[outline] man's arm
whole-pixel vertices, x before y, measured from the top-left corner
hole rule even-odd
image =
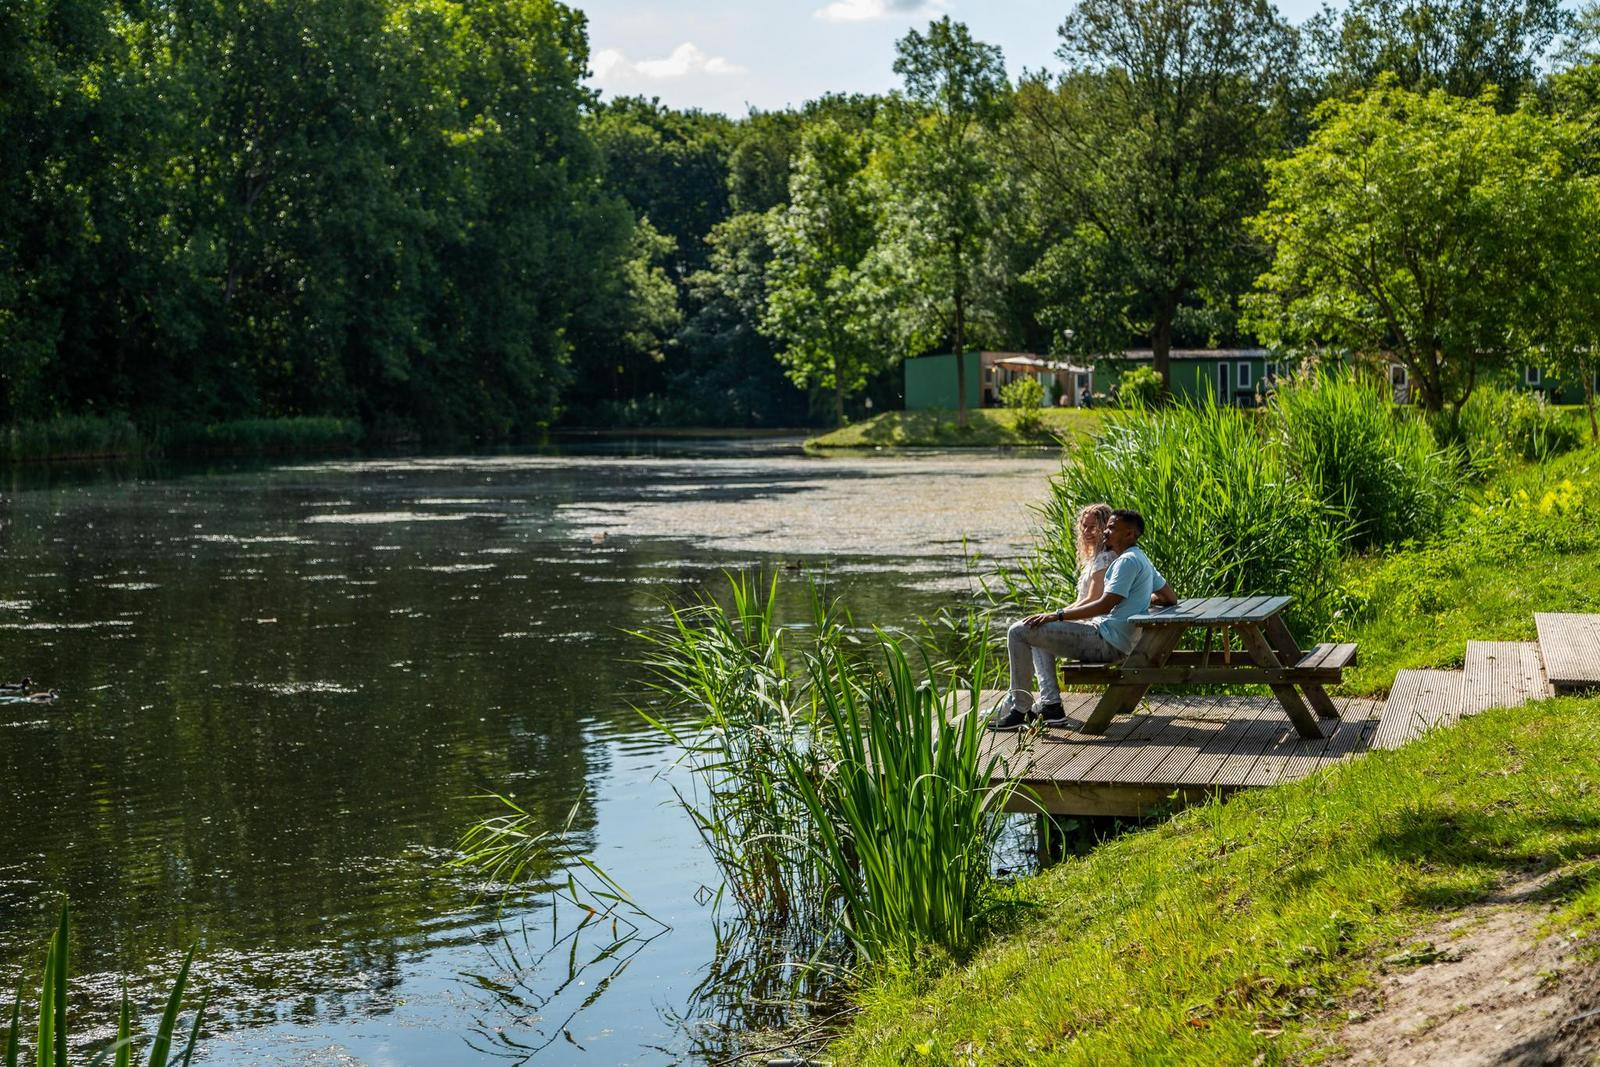
[[[1151,595],[1151,607],[1162,606],[1174,606],[1178,601],[1176,594],[1168,582]]]
[[[1022,620],[1027,626],[1035,626],[1052,621],[1066,621],[1088,619],[1107,614],[1125,599],[1121,594],[1105,593],[1098,598],[1082,605],[1059,609],[1058,611],[1033,615]]]

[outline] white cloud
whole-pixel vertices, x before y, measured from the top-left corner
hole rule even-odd
[[[815,11],[815,17],[828,21],[849,22],[874,20],[897,14],[913,14],[933,11],[944,7],[944,0],[836,0]]]
[[[746,69],[721,56],[709,56],[692,42],[685,42],[677,46],[666,58],[632,61],[619,49],[602,49],[593,56],[592,63],[595,79],[601,84],[632,81],[641,78],[649,80],[674,79],[703,74],[717,76],[739,75],[746,73]]]

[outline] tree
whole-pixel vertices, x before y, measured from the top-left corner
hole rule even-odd
[[[907,96],[926,112],[911,128],[905,140],[906,157],[894,193],[929,238],[918,254],[907,258],[913,287],[938,296],[955,356],[959,425],[967,425],[965,361],[973,283],[985,240],[986,194],[992,182],[993,159],[980,140],[985,132],[993,132],[1002,118],[1010,93],[1000,49],[973,40],[967,27],[946,17],[929,25],[926,35],[913,30],[896,43],[895,72],[904,79]]]
[[[1169,354],[1180,315],[1197,298],[1227,299],[1239,265],[1254,255],[1241,222],[1262,203],[1261,161],[1282,145],[1296,57],[1292,33],[1265,0],[1082,0],[1058,30],[1067,72],[1053,83],[1041,75],[1028,80],[1018,93],[1019,133],[1011,142],[1020,168],[1031,180],[1034,201],[1052,210],[1047,250],[1031,275],[1050,305],[1070,309],[1076,349],[1120,350],[1130,332],[1149,335],[1155,370],[1170,384]]]
[[[1305,148],[1269,166],[1270,203],[1251,225],[1276,250],[1270,269],[1260,277],[1251,316],[1264,341],[1288,347],[1330,345],[1337,349],[1391,357],[1406,365],[1426,407],[1434,412],[1467,399],[1482,368],[1525,356],[1531,330],[1527,317],[1529,287],[1540,284],[1542,249],[1560,243],[1568,189],[1562,148],[1550,121],[1527,114],[1497,115],[1490,100],[1465,101],[1439,91],[1417,95],[1387,81],[1355,101],[1326,103],[1319,111],[1320,125]]]
[[[768,304],[761,330],[777,342],[779,358],[796,384],[832,390],[835,423],[844,423],[846,397],[864,385],[871,370],[882,361],[882,348],[873,342],[866,302],[865,265],[875,240],[876,208],[863,173],[869,157],[868,138],[826,118],[807,127],[790,182],[790,205],[779,214],[773,235],[774,255],[768,274]]]
[[[1381,74],[1390,72],[1401,87],[1422,92],[1438,88],[1457,96],[1476,98],[1492,87],[1497,88],[1499,106],[1510,111],[1523,93],[1537,84],[1543,66],[1560,40],[1574,28],[1573,16],[1556,0],[1353,0],[1339,15],[1326,8],[1306,25],[1307,36],[1329,93],[1342,95],[1374,85]]]

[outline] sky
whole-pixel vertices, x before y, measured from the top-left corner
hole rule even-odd
[[[752,109],[781,109],[832,92],[881,93],[899,85],[892,69],[895,39],[946,14],[966,24],[977,39],[1001,47],[1012,79],[1024,70],[1055,69],[1056,29],[1071,6],[1070,0],[704,0],[570,0],[589,16],[592,84],[606,96],[634,94],[659,98],[663,104],[742,116]],[[1318,0],[1279,0],[1278,9],[1289,20],[1299,23],[1316,11]]]

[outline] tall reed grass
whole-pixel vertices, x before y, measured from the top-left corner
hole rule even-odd
[[[95,458],[137,455],[144,447],[139,431],[130,420],[122,416],[68,416],[48,420],[24,422],[0,428],[0,462],[29,462],[53,459]]]
[[[71,1058],[67,1015],[70,921],[68,904],[63,903],[56,929],[46,953],[37,1007],[34,1052],[35,1067],[67,1067]],[[178,1020],[194,954],[191,948],[179,970],[155,1033],[151,1035],[147,1067],[189,1066],[198,1043],[199,1030],[205,1007],[204,1000],[196,1011],[186,1039],[179,1042]],[[90,1067],[109,1062],[115,1067],[132,1067],[138,1039],[132,1033],[132,1007],[124,986],[115,1042],[89,1059]],[[23,988],[19,986],[9,1020],[9,1028],[0,1059],[5,1067],[20,1067]]]
[[[673,613],[670,627],[641,635],[649,644],[648,662],[673,711],[646,718],[679,746],[697,784],[683,801],[726,879],[727,890],[746,912],[778,924],[842,931],[859,960],[910,962],[921,947],[961,954],[970,947],[987,899],[998,815],[1016,788],[1010,781],[990,788],[995,768],[979,758],[986,724],[976,690],[988,667],[980,658],[942,681],[934,659],[911,639],[880,632],[864,642],[854,633],[848,612],[810,587],[810,625],[790,629],[777,624],[780,581],[730,575],[727,608],[708,597]],[[833,943],[823,936],[814,941],[824,951]]]
[[[999,575],[1006,598],[1031,605],[1071,603],[1078,564],[1073,540],[1074,516],[1086,504],[1102,501],[1141,512],[1147,527],[1140,544],[1181,597],[1267,593],[1292,594],[1291,621],[1304,632],[1319,630],[1330,617],[1341,550],[1349,536],[1349,523],[1296,476],[1285,450],[1270,440],[1257,417],[1207,400],[1191,405],[1116,413],[1095,445],[1075,452],[1055,479],[1043,510],[1047,529],[1034,556]]]
[[[841,897],[845,930],[859,953],[868,960],[906,965],[931,946],[960,957],[974,945],[990,889],[992,856],[1001,825],[997,815],[1016,788],[1012,781],[991,785],[995,760],[979,758],[987,723],[973,679],[983,675],[981,663],[965,679],[953,678],[946,683],[915,671],[900,640],[879,633],[882,669],[825,680],[817,689],[836,753],[834,765],[819,779],[798,756],[788,756],[790,774],[816,829],[812,852]]]
[[[1346,372],[1293,379],[1278,390],[1270,409],[1267,446],[1283,449],[1289,473],[1302,482],[1337,515],[1354,549],[1396,545],[1409,538],[1424,539],[1441,524],[1460,487],[1460,471],[1452,453],[1439,447],[1428,423],[1393,405],[1388,388],[1379,380]]]

